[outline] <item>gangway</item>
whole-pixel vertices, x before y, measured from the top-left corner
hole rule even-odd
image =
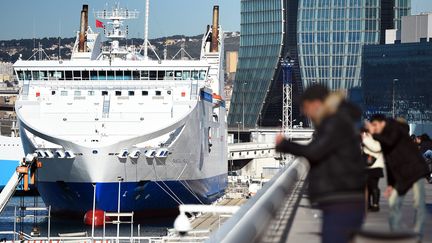
[[[28,182],[28,175],[34,163],[37,161],[36,156],[30,154],[25,157],[25,158],[21,166],[18,166],[16,171],[14,171],[11,177],[6,185],[0,194],[0,214],[1,214],[11,198],[15,192],[18,185],[21,181],[23,178],[27,178],[27,184]]]

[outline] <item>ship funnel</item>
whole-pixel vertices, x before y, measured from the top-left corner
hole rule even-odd
[[[218,52],[219,48],[219,40],[218,42],[219,36],[219,7],[217,4],[213,9],[213,16],[212,31],[211,48],[211,52]]]
[[[86,40],[86,32],[88,25],[88,5],[83,5],[83,7],[81,13],[80,29],[79,36],[79,40],[78,51],[81,52],[85,52],[87,51]]]

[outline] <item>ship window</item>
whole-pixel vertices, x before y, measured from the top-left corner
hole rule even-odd
[[[74,91],[74,96],[81,96],[81,91]]]
[[[39,74],[40,77],[38,77],[42,80],[47,80],[48,77],[47,72],[48,71],[40,71]]]
[[[193,81],[194,80],[198,80],[199,78],[199,72],[197,71],[192,71],[191,76]]]
[[[190,78],[190,71],[183,71],[183,80],[189,80]]]
[[[32,75],[31,71],[25,71],[25,79],[28,80],[32,80]]]
[[[82,80],[89,80],[89,71],[82,71]]]
[[[149,73],[150,75],[149,76],[150,80],[156,80],[157,78],[157,72],[155,71],[150,71]]]
[[[24,80],[24,72],[22,71],[17,71],[17,76],[19,80]]]
[[[29,76],[29,80],[31,80],[33,77],[33,80],[39,80],[39,71],[32,71],[31,73],[33,74]]]
[[[107,96],[108,95],[108,91],[102,91],[102,96]]]
[[[169,80],[173,80],[174,78],[174,72],[172,71],[167,71],[166,74],[166,79]]]
[[[115,91],[115,96],[121,96],[122,94],[122,92],[120,91]]]
[[[165,71],[158,71],[158,80],[164,80],[165,78]]]
[[[99,80],[106,80],[106,71],[98,71]]]
[[[124,71],[124,76],[123,80],[132,80],[132,72],[130,71]]]
[[[182,78],[182,71],[175,71],[175,80],[181,80]]]
[[[54,95],[56,94],[56,91],[51,91],[51,94]]]
[[[81,71],[73,71],[73,79],[76,80],[81,80]]]
[[[88,96],[94,96],[95,95],[95,91],[88,91]]]
[[[107,80],[114,80],[115,76],[114,75],[114,71],[107,71]]]
[[[158,96],[162,95],[161,94],[161,91],[155,91],[155,95]]]
[[[171,95],[172,92],[170,90],[166,92],[168,93],[166,94]]]
[[[98,76],[97,71],[90,71],[90,79],[93,80],[98,80]]]
[[[64,80],[64,71],[55,71],[54,73],[54,77],[59,80]]]
[[[141,79],[144,80],[148,80],[149,78],[149,71],[141,71]]]
[[[119,71],[115,71],[115,77],[116,75],[115,79],[118,80],[123,80],[124,79],[123,76],[123,71],[121,70]]]
[[[65,71],[65,79],[68,80],[72,80],[72,71]]]
[[[200,71],[199,78],[201,80],[205,80],[206,76],[206,72],[207,71],[204,70]]]
[[[135,92],[133,91],[129,91],[128,94],[130,96],[134,96],[135,94]]]
[[[68,95],[68,91],[61,91],[61,96],[67,96]]]
[[[140,79],[140,75],[139,71],[133,71],[132,75],[133,73],[133,80],[139,80]]]
[[[142,91],[142,96],[148,96],[148,91]]]

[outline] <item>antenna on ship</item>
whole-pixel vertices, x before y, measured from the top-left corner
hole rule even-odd
[[[148,37],[149,19],[149,14],[150,0],[146,0],[146,6],[145,21],[144,38],[144,56],[145,60],[148,60]]]

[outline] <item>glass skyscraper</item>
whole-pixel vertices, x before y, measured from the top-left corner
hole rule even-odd
[[[279,126],[282,115],[282,77],[280,63],[281,59],[286,58],[294,60],[294,98],[298,97],[304,88],[316,82],[323,83],[334,89],[348,89],[361,86],[361,68],[362,48],[364,44],[379,44],[385,35],[385,29],[392,29],[400,26],[400,17],[410,13],[411,0],[241,0],[241,37],[239,55],[239,61],[228,120],[229,126],[234,127],[241,123],[247,127],[264,126]],[[299,112],[298,104],[294,104],[294,118],[298,117]]]
[[[241,5],[241,31],[239,57],[238,65],[231,104],[229,119],[229,124],[232,126],[241,123],[249,127],[255,125],[274,75],[275,69],[277,67],[283,42],[283,13],[281,0],[242,0]]]
[[[410,10],[410,0],[302,0],[299,5],[298,26],[298,34],[299,56],[303,85],[308,86],[315,82],[327,84],[332,89],[346,89],[361,86],[361,69],[362,47],[366,44],[379,44],[385,33],[385,29],[392,29],[400,26],[401,16],[409,14]]]

